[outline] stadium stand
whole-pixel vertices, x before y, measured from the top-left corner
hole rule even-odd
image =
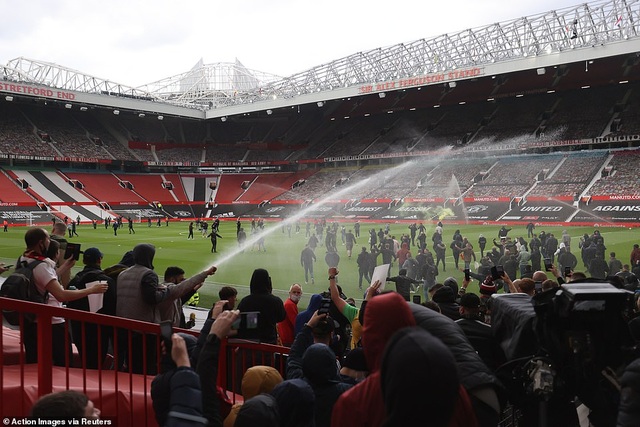
[[[33,204],[37,201],[32,197],[21,187],[13,177],[8,176],[4,169],[0,175],[0,186],[2,189],[0,196],[0,201],[6,203],[11,202],[21,204]]]
[[[3,129],[0,133],[0,151],[5,154],[28,155],[36,153],[53,156],[58,154],[48,142],[44,141],[38,135],[34,126],[27,119],[20,109],[9,103],[0,103],[0,113],[3,119],[0,123],[0,129]]]
[[[615,152],[611,160],[607,166],[612,168],[609,172],[598,180],[589,190],[589,194],[594,195],[609,195],[624,194],[634,196],[640,195],[640,179],[638,176],[638,165],[640,161],[640,153],[637,149],[632,151],[623,151]]]
[[[116,176],[110,173],[84,173],[68,172],[66,175],[70,178],[80,181],[84,186],[84,190],[96,200],[102,202],[107,202],[111,203],[116,201],[120,203],[125,202],[145,202],[145,200],[126,186],[120,184],[123,182]]]
[[[100,120],[106,123],[105,114],[95,113],[79,113],[72,113],[74,120],[78,122],[87,132],[96,145],[102,146],[107,154],[106,158],[110,158],[129,161],[138,160],[128,148],[125,143],[123,144],[110,133],[105,126],[101,125]],[[127,141],[123,137],[123,141]]]
[[[41,132],[47,134],[51,142],[62,155],[70,157],[101,158],[105,156],[104,151],[92,141],[88,137],[85,131],[74,121],[72,116],[63,109],[56,109],[34,108],[25,113],[29,119],[36,127]]]

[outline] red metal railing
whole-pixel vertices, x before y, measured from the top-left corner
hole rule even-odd
[[[229,398],[234,404],[241,397],[241,389],[242,377],[248,368],[258,365],[265,365],[273,367],[281,373],[282,377],[286,379],[286,363],[290,349],[286,347],[236,339],[222,340],[219,356],[218,386],[228,391],[232,392]]]
[[[3,332],[0,336],[0,384],[1,388],[0,411],[1,416],[23,417],[27,415],[32,404],[40,396],[55,391],[74,389],[86,393],[101,411],[103,417],[116,420],[118,426],[157,426],[153,412],[150,389],[154,375],[147,372],[159,371],[160,362],[159,325],[87,312],[15,300],[0,298],[0,308],[37,315],[37,363],[27,363],[24,345],[26,322],[22,314],[19,327],[8,328],[3,325]],[[99,325],[96,330],[99,355],[108,353],[107,359],[98,361],[96,369],[87,369],[87,352],[78,355],[65,350],[65,366],[54,366],[52,346],[52,317],[65,317],[65,349],[71,345],[70,321],[80,321],[82,335],[75,340],[85,344],[88,337],[86,330],[89,324]],[[130,348],[137,333],[142,335],[142,354],[156,353],[157,357],[151,362],[143,359],[143,373],[132,373],[132,353],[125,359],[120,354],[120,346],[126,342]],[[103,349],[102,338],[105,327],[112,327],[109,349]],[[146,337],[152,337],[157,348],[150,349]]]
[[[24,331],[26,323],[22,314],[19,327],[3,327],[0,341],[0,415],[4,417],[23,417],[28,415],[31,406],[40,396],[56,391],[71,389],[85,392],[101,411],[101,416],[115,421],[116,425],[125,427],[156,426],[151,397],[151,382],[154,376],[151,372],[160,371],[160,354],[159,325],[116,317],[4,298],[0,298],[0,309],[13,310],[22,313],[34,313],[37,317],[37,338],[38,346],[37,363],[28,363],[24,346]],[[250,367],[258,364],[272,366],[286,378],[286,362],[289,348],[234,339],[222,340],[219,357],[218,385],[231,392],[229,398],[233,403],[242,400],[240,387],[243,373]],[[106,358],[100,358],[95,369],[88,368],[87,351],[65,351],[64,366],[54,366],[52,344],[52,317],[65,317],[65,348],[71,348],[70,322],[80,322],[80,336],[73,337],[84,349],[91,334],[95,334],[98,355],[106,354]],[[151,366],[145,357],[142,362],[143,373],[133,373],[131,352],[125,357],[120,345],[124,344],[131,348],[135,334],[142,334],[142,353],[146,355],[154,350],[158,356],[152,361],[155,366]],[[111,331],[106,334],[110,341],[107,349],[103,348],[102,338],[109,326]],[[146,337],[152,338],[153,345],[147,342]],[[194,331],[178,330],[195,335]]]

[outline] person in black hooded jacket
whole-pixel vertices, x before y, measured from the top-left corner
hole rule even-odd
[[[275,398],[278,405],[278,411],[280,418],[280,427],[314,427],[314,412],[315,398],[314,393],[309,384],[301,379],[293,379],[284,381],[277,385],[275,387],[270,394]],[[260,423],[255,426],[261,426],[264,424]]]
[[[189,347],[193,347],[195,343],[195,338],[185,334],[172,334],[171,353],[163,356],[163,362],[166,367],[167,371],[155,377],[151,386],[151,393],[155,415],[159,425],[169,427],[203,427],[207,425],[207,419],[203,417],[203,409],[199,375],[192,369],[189,359]]]
[[[329,427],[331,423],[331,417],[333,406],[341,394],[353,386],[353,384],[343,382],[339,373],[336,362],[336,356],[329,346],[322,344],[312,344],[304,354],[302,362],[302,369],[304,374],[304,378],[311,386],[315,394],[315,405],[314,418],[316,427]]]
[[[325,327],[326,314],[318,315],[317,310],[296,337],[292,346],[287,364],[287,379],[301,378],[308,382],[315,394],[315,405],[314,418],[316,427],[329,427],[331,423],[331,417],[333,406],[341,394],[354,385],[342,381],[337,363],[335,354],[328,344],[331,339],[331,333],[327,334],[317,329]],[[329,317],[328,322],[334,322]]]
[[[234,427],[278,427],[281,425],[277,399],[270,394],[261,394],[244,402],[238,413]]]
[[[637,426],[640,419],[640,359],[637,359],[629,364],[625,370],[620,380],[621,389],[620,396],[620,401],[617,422],[617,427],[628,427]]]
[[[264,269],[255,269],[250,282],[250,294],[242,299],[238,306],[239,312],[259,312],[257,328],[253,329],[241,328],[238,332],[237,338],[246,339],[257,340],[263,343],[277,344],[277,337],[276,324],[284,320],[286,316],[283,301],[278,297],[272,294],[272,283],[268,271]]]
[[[460,327],[447,317],[418,304],[409,304],[417,325],[423,328],[442,341],[452,352],[458,369],[460,383],[468,393],[480,427],[493,427],[497,425],[500,417],[501,406],[506,400],[504,388],[495,375],[483,362],[480,356],[476,353]]]
[[[459,397],[459,383],[456,363],[449,349],[438,339],[420,327],[408,327],[396,332],[386,346],[381,369],[381,384],[387,416],[384,427],[402,426],[407,427],[428,425],[434,427],[449,427],[456,411],[456,403]],[[420,411],[428,415],[428,422],[415,414],[414,410],[419,407]],[[467,425],[474,425],[470,419]],[[419,365],[421,369],[414,369]]]

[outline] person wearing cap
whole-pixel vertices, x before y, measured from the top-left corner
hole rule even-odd
[[[459,292],[457,282],[453,277],[450,277],[445,280],[441,286],[437,286],[437,284],[429,290],[430,295],[433,302],[437,303],[440,308],[442,314],[454,320],[460,319],[459,309],[459,305],[456,301],[456,298]]]
[[[341,364],[340,374],[344,378],[348,378],[355,383],[354,384],[364,380],[368,374],[368,369],[364,355],[364,351],[362,347],[357,347],[351,350],[344,358]]]
[[[471,344],[485,364],[493,371],[506,361],[505,357],[496,340],[492,333],[491,326],[483,321],[483,316],[480,310],[480,297],[474,293],[464,293],[460,299],[460,306],[459,310],[461,318],[455,321],[463,331]]]
[[[86,360],[86,367],[90,369],[97,369],[106,356],[110,341],[113,336],[112,327],[106,326],[100,327],[102,333],[98,334],[99,325],[91,323],[84,323],[84,337],[82,331],[83,322],[71,320],[71,328],[74,342],[80,355],[80,360]],[[103,255],[99,248],[92,247],[84,250],[82,259],[84,267],[69,283],[69,288],[84,289],[90,284],[97,282],[107,283],[108,287],[103,299],[102,307],[96,313],[111,315],[116,315],[116,282],[104,273],[101,267]],[[68,303],[66,307],[84,311],[90,311],[89,299],[85,297]],[[98,339],[99,335],[102,341],[100,347]]]

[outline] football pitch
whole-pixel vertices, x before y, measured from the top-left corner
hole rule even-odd
[[[161,280],[167,266],[179,266],[185,270],[185,276],[189,277],[211,265],[218,265],[218,272],[207,280],[200,292],[200,306],[208,308],[218,299],[217,293],[222,286],[230,285],[238,289],[240,299],[249,293],[249,284],[253,269],[264,268],[268,270],[272,279],[275,294],[285,300],[291,283],[301,283],[304,293],[300,304],[301,308],[306,306],[310,295],[328,290],[326,255],[325,246],[319,246],[315,252],[317,260],[314,266],[315,284],[304,284],[304,272],[300,262],[300,254],[308,239],[305,235],[306,221],[302,220],[298,234],[294,223],[289,237],[288,229],[277,222],[265,222],[265,251],[258,251],[256,246],[246,245],[244,252],[239,251],[236,239],[236,221],[222,221],[220,225],[217,253],[211,253],[211,242],[199,231],[194,229],[194,240],[187,240],[189,222],[172,222],[167,226],[157,227],[155,223],[150,227],[145,223],[135,223],[135,234],[130,234],[125,224],[115,237],[112,228],[107,229],[99,224],[96,230],[90,224],[78,226],[79,237],[67,238],[70,242],[81,243],[83,249],[96,246],[104,253],[103,268],[116,264],[126,252],[139,243],[152,243],[156,248],[154,267]],[[384,228],[385,224],[361,223],[361,233],[354,248],[351,259],[348,258],[338,230],[337,245],[340,257],[339,270],[339,283],[345,294],[360,300],[364,293],[358,289],[358,271],[356,259],[363,246],[368,247],[368,230]],[[640,243],[636,229],[621,227],[604,227],[599,229],[604,238],[608,254],[613,251],[624,264],[629,263],[629,255],[634,243]],[[478,235],[483,234],[488,240],[487,249],[491,249],[491,240],[497,237],[500,226],[490,225],[460,225],[444,224],[443,231],[444,242],[448,246],[456,229],[473,244],[479,261]],[[24,250],[24,234],[28,227],[11,227],[7,233],[0,233],[0,260],[6,264],[14,264],[16,259]],[[536,226],[536,234],[543,230],[559,238],[563,230],[567,229],[572,238],[572,251],[578,259],[577,271],[586,271],[581,261],[578,247],[579,237],[585,233],[592,234],[594,227],[562,227]],[[451,276],[462,282],[463,272],[455,270],[451,250],[447,248],[446,271],[439,269],[438,282]],[[399,240],[403,233],[409,234],[408,223],[391,223],[390,228],[391,234]],[[513,227],[509,234],[511,238],[524,237],[528,242],[525,224]],[[431,249],[431,236],[436,224],[426,222],[427,246]],[[250,223],[243,220],[242,225],[251,241]],[[82,269],[81,258],[73,269],[74,274]],[[471,291],[478,292],[477,280],[469,286]],[[392,267],[391,274],[396,276],[398,267],[396,262]],[[353,222],[339,223],[353,230]],[[418,251],[413,245],[410,252],[414,258]],[[50,230],[50,224],[43,228]]]

